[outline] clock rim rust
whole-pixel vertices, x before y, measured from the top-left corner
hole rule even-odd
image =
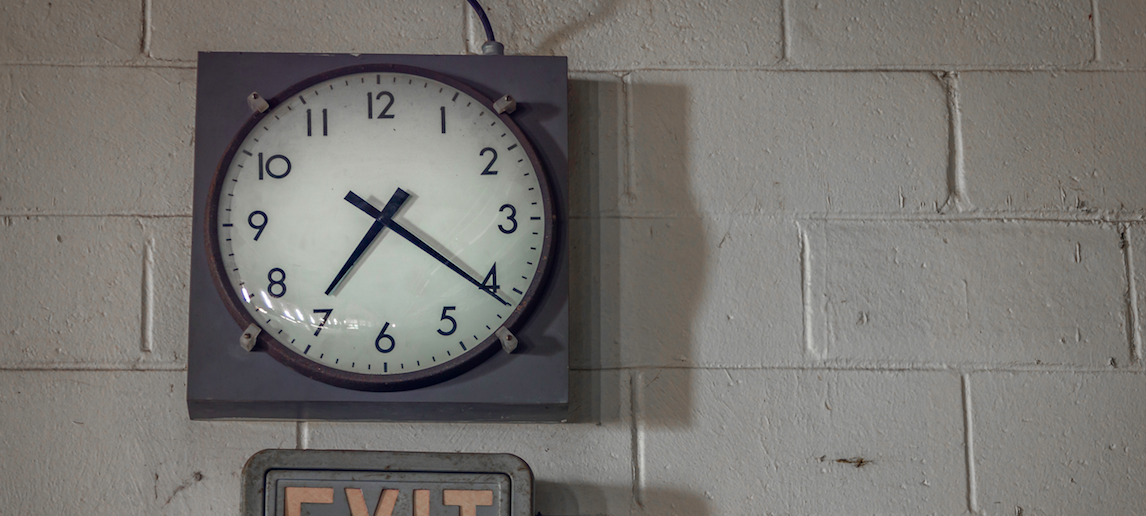
[[[463,92],[487,108],[505,124],[516,138],[532,164],[543,196],[545,234],[535,276],[518,304],[503,325],[512,331],[528,317],[537,304],[534,299],[538,293],[548,288],[552,274],[556,236],[557,198],[552,192],[552,183],[531,141],[508,114],[497,112],[491,99],[471,86],[442,73],[413,66],[388,63],[376,63],[341,67],[314,75],[292,84],[272,98],[265,98],[270,107],[262,113],[254,113],[231,139],[215,170],[209,187],[204,220],[204,242],[210,274],[225,307],[242,331],[252,324],[264,329],[238,302],[239,297],[223,273],[222,253],[218,245],[218,211],[223,181],[228,166],[249,134],[274,108],[310,86],[342,76],[359,73],[401,73],[435,80]],[[341,370],[312,361],[281,343],[263,329],[256,342],[278,362],[307,377],[330,385],[362,391],[385,392],[411,390],[447,381],[464,373],[486,360],[500,348],[496,332],[459,357],[432,367],[408,373],[369,375]]]

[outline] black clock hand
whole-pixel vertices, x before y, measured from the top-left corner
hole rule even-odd
[[[388,224],[393,216],[410,195],[399,187],[382,210],[379,211],[351,191],[344,198],[368,213],[374,212],[375,221],[365,235],[325,292],[327,296],[332,292],[378,235]],[[366,210],[362,205],[369,207],[370,211]]]
[[[472,283],[480,289],[488,294],[506,306],[510,306],[510,304],[501,298],[494,292],[486,287],[479,281],[464,271],[415,235],[411,233],[395,221],[391,220],[386,224],[390,229],[433,257],[440,262]]]
[[[507,306],[511,305],[488,289],[479,281],[460,268],[419,238],[394,221],[388,218],[386,224],[392,230],[418,247],[429,254],[437,260],[469,281],[482,290],[488,293],[495,299]],[[344,198],[349,202],[371,216],[379,220],[383,213],[378,211],[373,205],[351,192]]]

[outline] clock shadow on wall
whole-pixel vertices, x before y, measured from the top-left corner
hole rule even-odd
[[[196,120],[195,193],[191,282],[188,375],[188,408],[191,419],[267,419],[481,421],[561,421],[567,418],[569,392],[568,305],[567,192],[567,65],[564,57],[496,56],[336,55],[245,53],[201,53],[199,59]],[[491,100],[509,94],[518,101],[518,109],[511,116],[548,177],[553,217],[547,277],[531,286],[524,298],[529,300],[521,317],[506,323],[518,338],[518,347],[512,355],[486,345],[491,352],[474,367],[442,381],[386,392],[350,389],[321,382],[290,368],[264,351],[268,344],[278,344],[264,331],[255,350],[247,351],[238,344],[244,326],[222,300],[223,289],[211,276],[213,259],[206,249],[208,204],[216,171],[226,169],[232,142],[252,117],[246,96],[255,91],[277,104],[279,94],[302,81],[337,69],[378,64],[412,67],[445,77]],[[482,345],[498,342],[492,335]],[[445,134],[445,112],[443,107],[442,130]],[[266,225],[266,216],[254,222]]]

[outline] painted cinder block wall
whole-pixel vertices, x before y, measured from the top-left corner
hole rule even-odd
[[[571,68],[573,420],[561,425],[190,422],[184,403],[196,53],[200,50],[458,54],[477,50],[481,31],[464,0],[318,2],[314,1],[31,0],[0,3],[0,514],[233,515],[239,505],[239,472],[247,456],[266,447],[513,452],[533,465],[539,510],[546,515],[890,514],[1146,514],[1146,367],[1141,336],[1146,277],[1146,4],[1140,0],[862,1],[825,0],[485,2],[497,32],[511,53],[568,55]]]

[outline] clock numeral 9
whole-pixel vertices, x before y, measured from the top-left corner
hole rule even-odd
[[[394,115],[388,113],[394,102],[394,96],[390,92],[384,91],[375,95],[369,91],[367,95],[368,105],[368,119],[372,119],[375,118],[373,105],[374,105],[374,100],[381,100],[384,96],[388,98],[388,101],[376,118],[379,119],[393,119]]]
[[[264,180],[264,172],[271,177],[276,179],[280,179],[288,175],[291,171],[291,163],[288,158],[282,155],[274,155],[267,159],[264,167],[264,154],[260,152],[258,156],[259,162],[259,180]],[[280,174],[276,174],[272,169],[271,165],[276,160],[280,160],[285,164],[285,168]]]
[[[447,306],[443,308],[441,318],[442,322],[448,320],[451,324],[451,328],[447,331],[440,329],[436,330],[440,335],[447,336],[452,335],[456,330],[458,325],[456,319],[448,315],[448,311],[457,309],[455,306]]]
[[[267,288],[267,292],[271,297],[280,298],[286,293],[287,288],[285,284],[285,271],[280,268],[273,268],[268,273],[268,279],[269,283]],[[276,272],[281,276],[277,281],[274,277]],[[280,289],[276,294],[275,289],[276,285]]]
[[[499,230],[505,234],[511,234],[516,231],[518,224],[515,218],[516,210],[511,204],[504,204],[499,210],[499,214],[508,208],[510,212],[506,219],[513,224],[511,227],[507,229],[501,224],[498,225]]]
[[[378,351],[382,353],[389,353],[395,348],[396,342],[393,336],[386,334],[386,332],[391,323],[385,322],[383,327],[375,342],[375,346]],[[383,348],[381,342],[385,339],[389,341],[389,348]]]
[[[265,228],[269,220],[266,214],[261,211],[253,211],[248,218],[248,223],[252,228],[258,230],[253,240],[257,241]],[[262,217],[262,222],[258,223],[254,222],[257,215]]]
[[[489,147],[485,147],[480,151],[479,156],[484,156],[488,152],[492,153],[492,157],[489,163],[482,172],[481,175],[495,175],[499,172],[495,170],[490,170],[496,161],[497,157],[497,153],[495,149]]]

